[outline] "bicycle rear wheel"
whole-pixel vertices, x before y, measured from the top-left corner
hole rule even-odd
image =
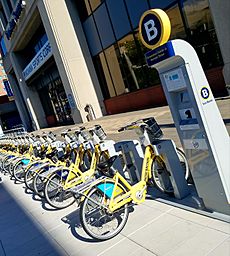
[[[23,183],[25,179],[24,180],[25,175],[25,171],[24,167],[26,166],[20,159],[15,165],[13,169],[13,176],[18,182]]]
[[[124,227],[128,219],[129,212],[127,204],[123,207],[119,209],[112,213],[108,213],[107,207],[110,199],[106,198],[103,192],[102,192],[96,188],[92,188],[87,195],[87,196],[80,206],[80,218],[82,226],[86,233],[93,238],[97,240],[106,240],[110,239],[120,233]]]
[[[64,190],[63,186],[63,182],[64,182],[61,176],[62,175],[56,174],[58,173],[54,173],[48,177],[47,180],[46,185],[45,183],[44,195],[48,203],[53,207],[58,209],[62,209],[67,207],[74,203],[75,199],[70,191],[66,190]]]

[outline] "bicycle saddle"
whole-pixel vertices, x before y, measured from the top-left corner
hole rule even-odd
[[[113,156],[107,160],[103,162],[98,164],[97,166],[98,170],[102,172],[105,176],[112,177],[115,175],[116,171],[113,167],[112,169],[113,162],[114,163],[118,156],[116,155],[114,156]]]

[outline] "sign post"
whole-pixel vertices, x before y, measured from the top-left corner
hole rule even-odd
[[[202,199],[206,208],[218,214],[230,215],[230,162],[229,158],[230,152],[230,142],[228,133],[225,126],[198,57],[194,49],[190,44],[183,40],[178,39],[167,42],[170,36],[169,22],[162,10],[155,9],[145,12],[142,16],[139,25],[139,30],[143,44],[151,50],[145,56],[148,65],[158,70],[164,91],[180,140],[188,160],[191,172],[199,198]]]

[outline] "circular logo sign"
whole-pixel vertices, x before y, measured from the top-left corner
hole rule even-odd
[[[165,12],[163,10],[159,9],[152,9],[145,12],[144,13],[141,18],[139,24],[139,32],[140,38],[142,42],[147,48],[152,49],[164,44],[167,42],[170,36],[171,30],[171,26],[169,18]]]
[[[207,87],[203,87],[201,90],[201,97],[204,99],[208,99],[210,95],[209,89]]]

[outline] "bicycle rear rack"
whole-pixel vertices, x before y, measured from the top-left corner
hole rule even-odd
[[[87,181],[78,185],[75,187],[70,189],[71,192],[76,195],[83,195],[84,193],[85,192],[100,182],[104,181],[107,177],[103,176],[102,176],[98,178],[94,177],[92,177]]]

